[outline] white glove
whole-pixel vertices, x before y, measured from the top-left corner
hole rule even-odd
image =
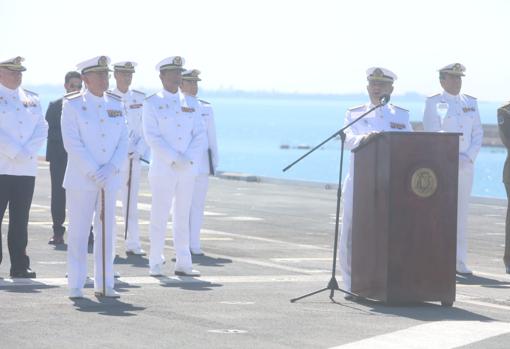
[[[22,161],[26,161],[31,159],[32,158],[32,154],[25,148],[23,147],[18,153],[15,157],[16,160]]]
[[[101,166],[99,170],[94,175],[96,183],[99,187],[104,187],[107,181],[115,174],[116,170],[115,166],[109,163],[106,164],[102,166]]]
[[[470,157],[467,154],[461,153],[459,155],[459,167],[467,166],[468,165],[473,163],[473,162]]]
[[[192,161],[186,156],[182,154],[179,154],[179,156],[176,162],[177,162],[178,165],[184,167],[191,165],[192,165]]]
[[[133,159],[138,160],[140,157],[139,153],[136,150],[128,153],[128,157],[129,159]]]
[[[374,131],[370,131],[370,132],[364,135],[360,142],[360,145],[364,144],[368,142],[380,132]]]

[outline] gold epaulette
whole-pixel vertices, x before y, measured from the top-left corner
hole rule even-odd
[[[440,93],[436,93],[436,94],[431,95],[426,98],[432,98],[440,95]]]
[[[152,97],[158,94],[156,93],[154,93],[150,95],[145,98],[145,100],[147,100]]]
[[[78,97],[82,95],[81,91],[76,91],[68,93],[63,96],[65,99],[70,100]]]
[[[136,90],[133,89],[132,91],[135,93],[137,93],[145,96],[146,94],[143,92]]]
[[[209,104],[211,103],[204,100],[200,99],[197,100],[204,104]]]
[[[365,106],[366,105],[359,105],[354,107],[348,108],[349,111],[353,111],[353,110],[361,108]]]
[[[38,96],[38,94],[32,91],[25,89],[23,89],[24,91],[28,93],[33,95]]]
[[[472,99],[476,99],[474,100],[478,99],[476,97],[465,94],[464,93],[465,96],[471,98]]]
[[[117,95],[110,91],[106,91],[105,93],[110,97],[111,97],[119,101],[122,101],[122,97]]]

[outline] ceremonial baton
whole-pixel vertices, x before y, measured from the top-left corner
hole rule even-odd
[[[130,158],[129,165],[129,170],[127,186],[128,187],[127,198],[126,210],[125,221],[125,237],[124,235],[125,241],[127,238],[129,220],[130,201],[131,191],[132,174],[133,162],[133,158]]]
[[[213,165],[212,156],[212,152],[210,148],[208,148],[208,155],[209,165],[210,175],[215,175],[215,173]]]
[[[103,296],[106,296],[106,279],[105,275],[106,263],[106,255],[105,244],[106,240],[105,225],[106,227],[105,220],[105,192],[104,188],[101,188],[101,212],[100,216],[102,227],[102,272],[103,292]]]

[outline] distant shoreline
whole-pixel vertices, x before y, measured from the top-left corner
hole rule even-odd
[[[497,125],[487,124],[483,125],[484,134],[483,141],[482,145],[490,147],[504,147],[499,136],[499,131]],[[412,126],[415,131],[423,131],[423,127],[422,122],[411,122]]]

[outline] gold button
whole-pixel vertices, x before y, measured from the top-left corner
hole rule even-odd
[[[103,148],[102,151],[105,152],[107,151]]]
[[[23,124],[23,121],[19,121],[19,124]]]
[[[181,140],[183,138],[179,137],[178,136],[178,140]]]
[[[23,139],[23,136],[20,136],[20,139]]]
[[[181,127],[181,125],[179,124],[177,124],[177,127]]]
[[[105,137],[105,134],[104,133],[100,136]]]
[[[104,121],[104,119],[100,119],[100,122],[103,123]]]
[[[98,108],[101,108],[101,105],[98,105]]]
[[[17,108],[16,107],[16,111],[19,111],[21,109]]]

